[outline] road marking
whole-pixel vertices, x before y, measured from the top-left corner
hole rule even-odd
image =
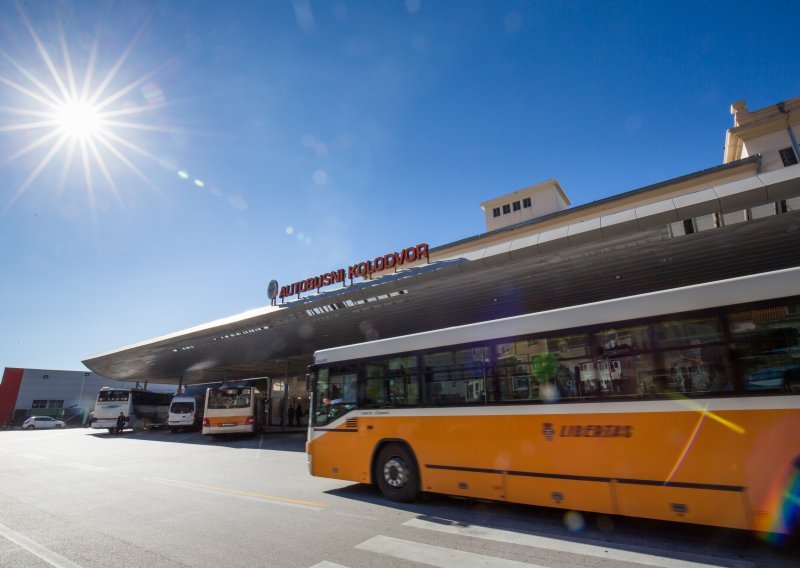
[[[68,465],[67,466],[84,470],[91,471],[105,472],[109,471],[109,468],[77,463],[70,463],[64,465]]]
[[[219,487],[203,484],[174,480],[163,478],[150,478],[146,480],[184,488],[193,489],[209,492],[233,495],[277,503],[292,506],[316,510],[326,509],[328,505],[321,503],[303,500],[272,496],[260,493],[247,491],[231,488]]]
[[[493,568],[544,568],[538,565],[494,557],[426,544],[379,535],[359,544],[354,548],[440,568],[485,568],[489,565]]]
[[[49,459],[45,456],[38,455],[34,454],[21,454],[23,458],[24,457],[25,457],[29,459],[40,460],[45,460]]]
[[[43,546],[2,524],[0,524],[0,535],[36,556],[42,560],[57,568],[81,568],[81,566]]]
[[[311,567],[312,568],[347,568],[349,567],[343,565],[327,561],[323,561]]]
[[[629,562],[663,568],[709,568],[723,566],[734,566],[740,568],[755,567],[751,562],[695,555],[690,556],[704,562],[694,562],[687,559],[670,558],[648,553],[638,552],[575,542],[498,529],[493,529],[476,525],[465,525],[446,519],[438,519],[431,521],[420,519],[412,519],[402,524],[405,526],[495,541],[594,557],[621,562]]]

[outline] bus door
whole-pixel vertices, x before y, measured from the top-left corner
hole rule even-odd
[[[313,415],[315,434],[321,434],[315,438],[315,474],[342,479],[357,479],[369,482],[369,471],[362,471],[364,463],[359,458],[359,418],[347,413],[356,408],[358,399],[358,377],[357,368],[353,365],[320,369],[317,378]],[[318,466],[322,473],[316,473]]]

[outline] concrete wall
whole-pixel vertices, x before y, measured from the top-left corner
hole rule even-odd
[[[785,168],[778,151],[793,145],[785,128],[744,142],[742,152],[742,158],[747,157],[758,153],[762,154],[762,164],[761,171],[766,172]],[[795,127],[791,128],[796,140],[800,141],[800,128]]]

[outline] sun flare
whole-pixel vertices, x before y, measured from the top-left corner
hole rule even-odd
[[[59,190],[63,190],[68,180],[74,180],[84,187],[93,207],[98,189],[107,189],[121,202],[121,193],[117,180],[122,169],[131,172],[153,189],[159,190],[137,164],[137,159],[146,159],[156,163],[164,162],[147,147],[138,142],[135,134],[176,131],[147,121],[144,115],[168,106],[162,91],[152,79],[172,62],[164,61],[154,69],[128,80],[122,78],[129,73],[125,66],[140,33],[123,49],[115,61],[105,59],[106,45],[101,53],[97,37],[90,43],[78,41],[71,49],[62,27],[57,42],[43,42],[21,5],[16,3],[20,19],[40,60],[38,65],[27,55],[15,56],[0,47],[0,85],[6,92],[5,102],[15,101],[9,106],[0,106],[0,135],[15,136],[20,142],[18,148],[2,157],[0,168],[26,156],[35,158],[35,164],[25,179],[4,205],[5,211],[36,182],[45,171],[54,166],[57,158],[63,157]],[[97,73],[104,65],[108,65],[104,74]],[[79,50],[81,58],[75,58],[74,50]],[[80,179],[71,177],[79,171]]]

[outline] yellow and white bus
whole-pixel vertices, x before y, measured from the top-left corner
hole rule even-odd
[[[475,498],[785,534],[797,523],[800,488],[800,267],[318,351],[308,374],[313,403],[306,447],[311,475],[375,484],[392,501],[411,501],[422,491]]]
[[[262,426],[263,406],[261,393],[257,388],[248,386],[224,387],[209,388],[206,393],[202,432],[205,435],[243,434],[260,432]]]

